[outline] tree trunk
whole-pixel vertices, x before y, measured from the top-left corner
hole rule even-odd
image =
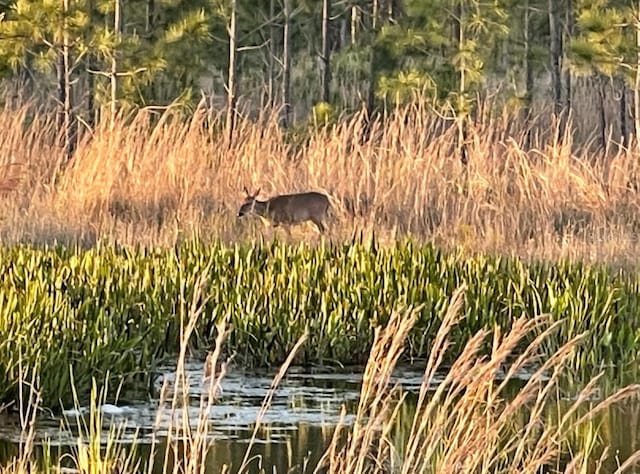
[[[380,6],[379,4],[380,0],[372,0],[372,11],[371,22],[372,30],[376,32],[378,25],[378,21],[380,13]]]
[[[110,82],[111,102],[110,106],[111,118],[111,127],[115,127],[115,120],[117,112],[118,88],[118,51],[117,49],[120,43],[123,30],[122,16],[122,0],[114,0],[114,32],[116,39],[116,47],[112,52],[110,78]]]
[[[331,51],[330,50],[329,26],[331,11],[331,0],[323,0],[322,19],[322,56],[321,60],[322,68],[321,84],[322,96],[322,101],[328,103],[330,100],[330,83],[331,79],[330,58]]]
[[[640,15],[636,20],[636,40],[637,58],[634,94],[634,116],[636,146],[640,149]],[[640,0],[638,2],[638,11],[640,11]]]
[[[404,16],[405,10],[404,12],[404,7],[401,1],[402,0],[391,0],[390,11],[390,15],[393,22],[397,22],[400,18]]]
[[[461,55],[460,64],[458,73],[459,77],[458,100],[458,104],[456,112],[456,119],[458,130],[458,149],[461,162],[465,165],[468,163],[468,156],[466,140],[467,140],[467,111],[466,96],[467,92],[466,87],[466,63],[464,59],[464,55]],[[463,0],[457,0],[455,8],[454,29],[456,36],[455,40],[457,43],[457,51],[462,52],[466,42],[464,24],[465,19],[464,17],[465,13],[463,4]]]
[[[531,148],[531,126],[530,122],[531,116],[531,111],[533,88],[533,75],[532,64],[530,18],[531,12],[529,6],[529,0],[525,0],[524,13],[524,63],[525,85],[525,105],[523,109],[524,121],[526,131],[525,146],[527,150]]]
[[[268,71],[268,86],[267,84],[268,103],[269,109],[273,109],[276,103],[276,89],[275,85],[276,81],[276,59],[277,55],[276,46],[276,26],[274,21],[275,15],[275,0],[270,0],[270,9],[269,16],[270,20],[269,33],[269,48]]]
[[[283,74],[282,89],[283,111],[283,126],[286,128],[290,127],[291,117],[290,86],[291,66],[291,59],[290,42],[291,38],[290,23],[290,17],[291,13],[290,6],[290,0],[283,0],[284,6],[284,21],[283,44]]]
[[[548,10],[550,37],[550,57],[552,80],[552,87],[555,117],[559,117],[562,110],[562,96],[561,71],[560,60],[561,54],[560,35],[558,21],[557,0],[549,0]]]
[[[147,0],[146,9],[146,18],[145,31],[150,38],[153,34],[154,28],[155,6],[155,0]]]
[[[605,77],[599,74],[595,76],[595,81],[598,97],[598,101],[599,135],[601,146],[606,155],[607,149],[607,132],[605,101]]]
[[[353,5],[351,8],[351,44],[355,46],[357,42],[357,34],[359,22],[359,9],[357,5]]]
[[[626,146],[628,138],[627,108],[627,89],[626,82],[623,76],[619,75],[616,77],[617,87],[620,95],[619,109],[620,119],[620,143],[622,147]]]
[[[564,46],[565,54],[565,60],[567,57],[567,49],[566,44],[568,44],[574,33],[574,25],[573,2],[572,0],[566,0],[565,21],[565,48]],[[569,67],[565,67],[564,76],[565,98],[564,105],[565,113],[570,116],[572,105],[572,87],[571,72]]]
[[[369,70],[370,70],[369,77],[369,87],[367,101],[367,114],[370,119],[372,117],[375,107],[375,91],[377,83],[377,57],[376,53],[375,40],[378,32],[379,0],[373,0],[371,20],[372,30],[371,50]]]
[[[386,24],[390,17],[390,0],[377,0],[378,5],[378,9],[379,19],[380,24]]]
[[[95,95],[96,91],[95,82],[95,77],[93,71],[97,70],[97,64],[96,55],[92,52],[87,53],[87,68],[89,72],[87,72],[87,87],[88,91],[87,96],[87,123],[91,129],[95,127],[97,116],[96,118]],[[92,33],[95,31],[96,22],[95,11],[95,0],[89,0],[87,3],[88,16],[90,23],[90,29]],[[86,43],[89,43],[88,38]]]
[[[347,28],[348,22],[347,18],[342,17],[340,20],[339,38],[338,43],[336,49],[338,51],[342,50],[347,44]]]
[[[70,0],[63,0],[64,17],[63,28],[63,40],[62,51],[60,59],[59,78],[60,82],[59,87],[59,96],[62,108],[62,128],[64,135],[64,146],[65,156],[69,161],[72,157],[75,146],[75,133],[73,121],[71,74],[71,68],[70,45],[68,17],[70,13]]]
[[[227,115],[226,119],[227,137],[229,145],[232,143],[236,117],[236,77],[237,63],[236,59],[237,47],[237,0],[231,0],[231,15],[230,24],[228,28],[229,42],[229,60],[228,73],[227,96]]]
[[[65,109],[64,105],[66,101],[65,68],[64,54],[61,48],[58,53],[56,64],[57,86],[58,104],[57,125],[58,129],[63,129],[65,121]]]

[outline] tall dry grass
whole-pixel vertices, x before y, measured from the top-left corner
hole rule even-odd
[[[389,118],[368,124],[361,113],[345,118],[333,127],[312,132],[280,130],[274,117],[239,121],[233,142],[226,143],[220,119],[199,109],[188,119],[170,110],[160,115],[145,111],[117,120],[113,128],[106,124],[83,134],[72,162],[65,163],[54,118],[27,104],[19,109],[0,109],[0,165],[20,163],[21,181],[10,181],[15,190],[0,197],[0,239],[8,242],[66,240],[92,242],[102,237],[129,243],[168,244],[194,234],[231,240],[274,234],[253,220],[236,220],[235,213],[243,196],[242,187],[261,188],[263,196],[308,189],[325,190],[337,198],[340,219],[332,228],[331,237],[342,240],[362,231],[389,239],[409,234],[478,250],[502,250],[543,257],[574,256],[596,259],[623,259],[636,251],[640,197],[639,154],[635,148],[611,148],[607,157],[589,144],[573,144],[571,133],[555,141],[552,126],[537,125],[531,134],[531,148],[525,149],[527,130],[511,112],[487,113],[470,127],[468,168],[457,160],[454,129],[434,113],[413,106],[394,111]],[[295,238],[310,238],[304,229],[294,233]]]
[[[483,330],[470,337],[463,352],[450,367],[443,367],[442,363],[449,344],[448,335],[453,325],[457,324],[463,301],[463,288],[453,295],[450,305],[432,345],[432,350],[425,369],[412,422],[408,433],[403,438],[395,434],[404,397],[398,398],[398,387],[391,384],[391,375],[403,350],[407,335],[415,323],[417,312],[394,313],[386,327],[377,329],[374,345],[364,373],[360,401],[354,424],[346,429],[336,431],[332,443],[315,471],[333,474],[434,473],[477,474],[562,472],[566,474],[611,472],[603,461],[614,454],[604,449],[598,457],[593,439],[574,435],[600,413],[623,400],[640,395],[640,385],[630,385],[595,403],[590,400],[597,391],[599,376],[594,377],[579,393],[571,404],[554,419],[545,415],[549,408],[559,403],[561,378],[570,355],[580,342],[581,337],[574,338],[549,357],[542,360],[540,347],[559,324],[548,324],[544,316],[531,319],[522,318],[515,321],[511,330],[503,335],[497,327],[492,336]],[[535,367],[531,377],[512,397],[504,391],[523,367]],[[615,473],[626,472],[640,461],[640,451],[620,461]],[[523,353],[516,355],[513,351],[529,333],[539,334]],[[492,342],[492,353],[486,357],[480,355],[482,344],[488,340]]]

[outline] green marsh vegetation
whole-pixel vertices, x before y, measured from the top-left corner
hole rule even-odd
[[[159,363],[179,352],[182,310],[175,302],[192,297],[196,274],[207,273],[207,300],[189,343],[192,354],[205,354],[216,335],[215,323],[228,319],[231,329],[224,350],[244,366],[280,365],[300,336],[308,331],[309,341],[296,356],[296,364],[358,365],[367,361],[375,328],[387,321],[397,306],[420,306],[419,316],[407,339],[406,360],[427,358],[454,289],[466,285],[463,322],[450,330],[451,358],[460,353],[470,337],[481,329],[500,327],[507,331],[517,318],[549,314],[552,321],[560,321],[557,332],[545,339],[544,349],[548,355],[584,331],[586,339],[570,358],[568,367],[578,380],[604,368],[620,375],[633,369],[638,354],[640,279],[632,272],[576,263],[525,263],[518,258],[477,256],[440,250],[431,245],[404,241],[388,247],[377,247],[374,242],[336,245],[230,244],[189,241],[172,248],[154,249],[100,245],[87,249],[58,246],[43,249],[24,245],[0,249],[0,367],[7,383],[2,387],[1,402],[8,403],[17,400],[21,366],[38,368],[44,406],[54,408],[60,401],[71,402],[70,375],[59,368],[71,366],[77,392],[88,395],[92,379],[109,378],[147,387]],[[518,350],[524,350],[532,340],[525,338]]]
[[[551,323],[547,317],[517,318],[508,332],[480,330],[469,338],[463,350],[448,367],[442,366],[451,343],[450,331],[463,320],[464,288],[459,288],[453,294],[435,337],[425,368],[417,406],[407,431],[398,426],[405,393],[391,382],[391,375],[408,346],[410,335],[420,318],[421,307],[399,309],[391,314],[387,322],[376,329],[369,358],[366,363],[358,407],[353,424],[338,425],[323,457],[309,472],[354,473],[420,472],[425,473],[468,473],[611,472],[611,466],[597,463],[607,458],[607,451],[598,450],[592,436],[593,420],[608,407],[640,395],[640,385],[629,385],[597,401],[592,401],[600,376],[589,381],[561,416],[546,416],[545,407],[559,402],[561,374],[571,365],[572,354],[586,338],[580,333],[550,354],[544,349],[562,322]],[[207,282],[203,275],[196,280],[192,302],[179,301],[184,310],[175,385],[172,392],[163,386],[159,409],[178,415],[166,436],[167,451],[158,460],[154,436],[150,454],[142,458],[135,458],[135,447],[125,450],[118,442],[121,431],[113,426],[106,431],[101,422],[100,403],[106,401],[105,393],[92,389],[89,418],[78,418],[76,443],[65,461],[36,460],[33,452],[34,410],[29,411],[23,420],[25,442],[19,456],[1,471],[7,474],[42,472],[76,472],[85,474],[151,472],[155,463],[159,462],[166,473],[192,473],[203,472],[208,443],[207,411],[216,401],[217,391],[228,367],[221,350],[229,333],[226,319],[220,322],[210,361],[216,369],[209,379],[208,388],[201,396],[200,409],[194,420],[188,409],[188,378],[184,369],[189,342],[201,317],[206,316]],[[259,472],[259,458],[252,456],[251,450],[274,391],[298,352],[309,342],[306,332],[296,342],[276,375],[260,410],[242,465],[232,467],[239,472]],[[531,365],[537,367],[515,397],[505,397],[504,390],[520,368]],[[640,451],[617,463],[615,473],[626,472],[640,460]],[[39,403],[37,378],[33,378],[27,406],[34,407]],[[506,367],[506,377],[498,376],[501,367]],[[435,382],[436,373],[444,375],[440,382]],[[519,420],[517,415],[524,411],[529,415]],[[487,354],[482,347],[488,344],[492,348]],[[526,343],[525,351],[517,350]]]

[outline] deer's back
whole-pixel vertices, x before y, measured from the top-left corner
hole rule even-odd
[[[267,214],[274,220],[278,222],[300,222],[313,219],[322,219],[327,213],[329,206],[329,201],[326,195],[316,192],[304,192],[306,193],[290,194],[277,196],[268,200],[267,207]]]

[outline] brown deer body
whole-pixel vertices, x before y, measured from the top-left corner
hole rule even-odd
[[[252,195],[245,188],[246,196],[245,202],[241,206],[238,212],[238,218],[250,214],[255,214],[271,222],[273,226],[298,224],[307,221],[312,221],[321,233],[325,230],[324,221],[328,214],[330,204],[327,196],[317,192],[308,192],[275,196],[265,201],[256,200],[260,190]]]

